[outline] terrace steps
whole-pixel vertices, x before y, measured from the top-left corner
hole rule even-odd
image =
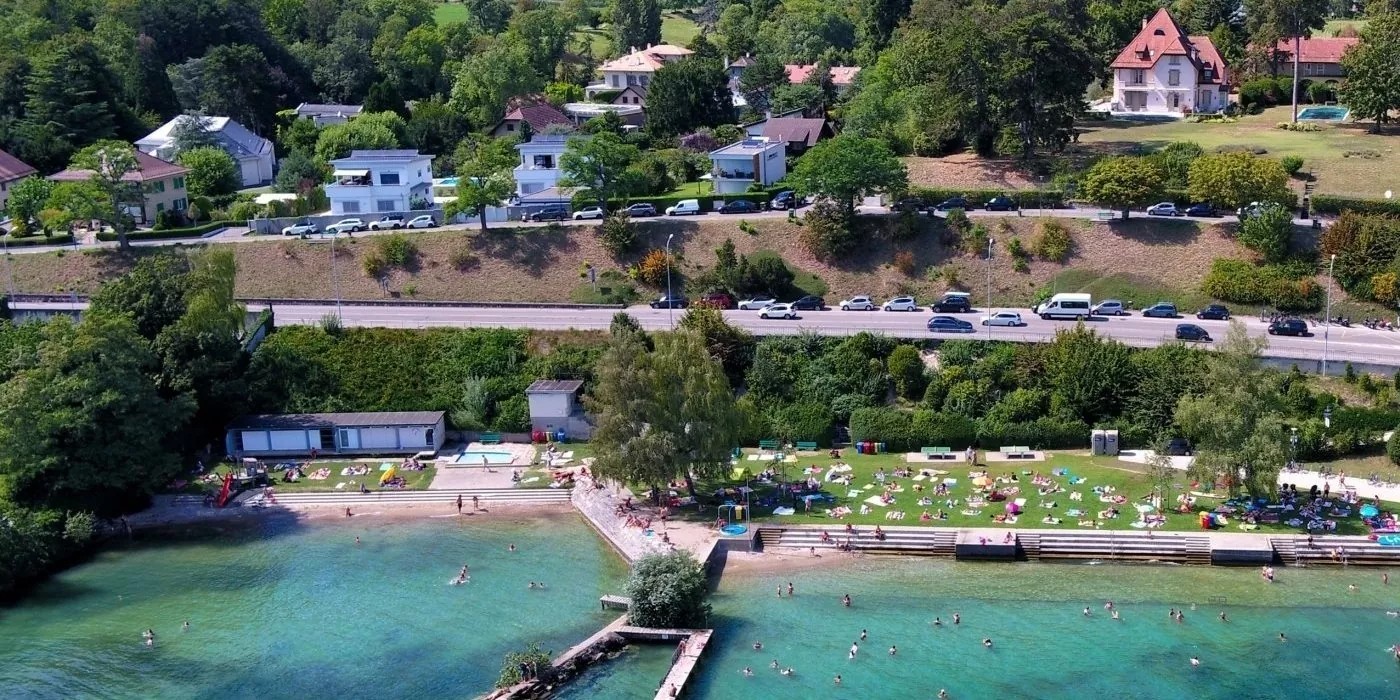
[[[1189,536],[1184,538],[1186,550],[1187,563],[1199,565],[1210,565],[1212,562],[1212,547],[1210,537]]]
[[[1040,559],[1112,559],[1142,561],[1161,561],[1186,563],[1190,561],[1186,538],[1164,534],[1144,535],[1103,531],[1090,531],[1085,530],[1060,533],[1040,533]],[[1210,564],[1208,548],[1204,563]]]
[[[1280,562],[1286,566],[1298,566],[1299,562],[1296,549],[1296,543],[1294,537],[1270,537],[1270,543],[1274,549]]]
[[[881,525],[884,539],[876,539],[873,526],[863,526],[856,528],[856,534],[850,537],[852,550],[868,553],[922,555],[952,558],[954,554],[957,531],[949,529],[886,527]],[[766,528],[760,531],[760,539],[765,548],[804,550],[811,548],[833,550],[848,537],[843,529],[830,528],[831,541],[823,544],[820,529],[772,529]]]
[[[1350,565],[1355,564],[1400,566],[1400,548],[1392,547],[1384,547],[1364,536],[1330,536],[1316,541],[1315,546],[1309,547],[1305,538],[1292,538],[1297,564],[1301,566],[1320,565]]]
[[[1018,533],[1016,538],[1022,553],[1027,561],[1035,561],[1040,559],[1041,555],[1041,542],[1039,533]]]

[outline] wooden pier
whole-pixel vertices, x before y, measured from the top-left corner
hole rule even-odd
[[[629,641],[658,642],[678,641],[677,648],[668,673],[655,694],[654,700],[665,700],[679,696],[684,690],[711,638],[714,630],[706,629],[664,629],[625,626],[615,629],[616,633]]]

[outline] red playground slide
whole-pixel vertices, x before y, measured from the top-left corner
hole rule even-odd
[[[231,471],[225,477],[222,489],[216,502],[217,506],[221,508],[224,507],[232,496],[232,486],[234,477]]]

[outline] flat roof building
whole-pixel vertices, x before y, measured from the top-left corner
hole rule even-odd
[[[235,457],[288,456],[324,455],[412,454],[440,449],[445,441],[445,412],[440,411],[277,414],[258,414],[241,417],[228,426],[226,434],[226,452]]]

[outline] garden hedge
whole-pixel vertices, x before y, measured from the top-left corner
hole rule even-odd
[[[10,248],[52,245],[65,245],[72,244],[75,238],[70,234],[60,234],[62,235],[44,236],[32,236],[17,238],[10,237],[5,245]]]
[[[631,204],[650,203],[656,208],[658,214],[664,214],[665,209],[681,201],[693,199],[699,200],[702,211],[714,211],[714,202],[734,201],[742,199],[751,201],[762,207],[780,192],[792,189],[789,187],[775,187],[761,191],[719,195],[715,194],[701,195],[671,194],[659,196],[643,196],[609,200],[608,207],[612,209],[621,209]],[[576,201],[577,206],[589,206],[596,205],[596,201],[592,201],[585,198]]]
[[[1400,200],[1364,199],[1314,194],[1311,198],[1311,205],[1314,213],[1331,214],[1338,214],[1347,210],[1365,214],[1383,214],[1400,216]]]
[[[980,207],[992,198],[1003,196],[1013,199],[1022,208],[1044,207],[1049,208],[1061,208],[1065,206],[1065,194],[1062,190],[1040,189],[1018,190],[988,189],[968,189],[912,187],[908,191],[908,196],[921,199],[931,206],[950,198],[960,196],[968,200],[970,204]]]
[[[1214,261],[1210,271],[1202,284],[1202,291],[1215,298],[1230,302],[1245,304],[1265,304],[1282,311],[1315,311],[1322,307],[1324,296],[1324,289],[1316,283],[1307,269],[1293,269],[1285,265],[1261,265],[1243,260],[1221,258]]]
[[[182,238],[197,238],[215,230],[241,224],[243,222],[223,221],[205,223],[197,226],[171,229],[134,231],[127,234],[128,240],[136,241],[141,240],[162,240]],[[118,241],[117,235],[111,232],[104,231],[96,235],[99,241]]]

